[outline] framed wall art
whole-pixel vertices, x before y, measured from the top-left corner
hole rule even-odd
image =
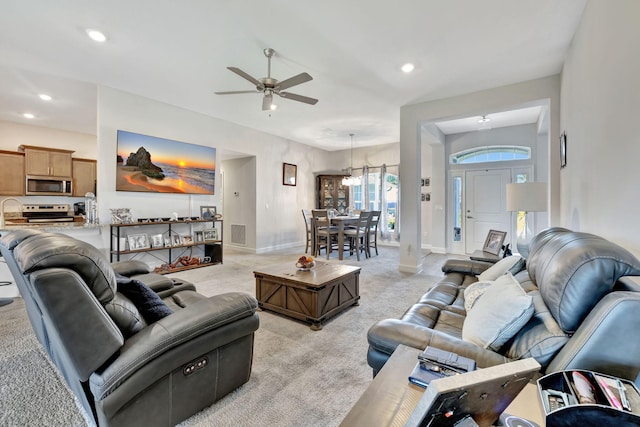
[[[116,191],[199,194],[215,194],[216,148],[198,145],[121,130],[117,130],[116,184]]]
[[[560,136],[560,164],[561,168],[562,168],[566,167],[567,161],[567,151],[566,153],[567,147],[566,148],[567,142],[567,137],[566,132],[563,132]]]
[[[297,165],[287,163],[283,163],[283,185],[296,186],[297,182]]]

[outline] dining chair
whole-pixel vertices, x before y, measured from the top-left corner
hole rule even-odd
[[[314,256],[319,256],[323,246],[325,249],[327,260],[329,258],[333,245],[337,243],[338,230],[337,227],[331,225],[331,223],[328,217],[327,210],[313,210],[312,211],[312,223],[315,236],[314,249]]]
[[[352,224],[353,228],[348,229],[343,232],[345,238],[349,239],[349,251],[352,255],[354,249],[356,252],[358,262],[360,259],[360,251],[364,252],[366,259],[370,256],[368,252],[367,243],[367,236],[370,225],[371,217],[371,212],[367,212],[363,211],[356,222]]]
[[[305,254],[308,253],[309,249],[312,249],[312,253],[314,253],[316,249],[311,247],[313,236],[312,215],[311,210],[306,209],[302,209],[302,212],[305,224],[306,234],[306,243]]]
[[[377,240],[378,230],[378,226],[380,219],[381,215],[381,211],[379,210],[377,211],[371,211],[371,219],[367,235],[366,237],[367,243],[366,242],[368,255],[371,256],[371,248],[374,248],[376,255],[378,255]]]

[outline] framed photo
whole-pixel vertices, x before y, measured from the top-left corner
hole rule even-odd
[[[128,236],[129,250],[135,250],[146,249],[150,248],[149,239],[147,234],[133,234]]]
[[[184,245],[188,245],[193,244],[193,236],[191,235],[186,235],[182,236],[182,244]]]
[[[171,236],[172,246],[178,246],[182,245],[182,236],[181,236],[178,234],[174,234]]]
[[[201,231],[194,231],[194,240],[196,243],[200,243],[204,241],[203,232]]]
[[[283,185],[296,186],[297,180],[297,165],[285,163],[283,163]]]
[[[217,210],[216,206],[200,206],[200,217],[203,219],[214,219],[217,213]]]
[[[171,247],[172,245],[172,240],[170,235],[168,234],[167,234],[163,236],[164,247]]]
[[[560,136],[560,164],[561,168],[567,167],[566,166],[567,160],[566,155],[567,157],[566,149],[567,139],[566,132],[563,132]]]
[[[164,242],[163,235],[161,234],[151,235],[151,247],[154,248],[160,248],[164,247]]]
[[[487,252],[496,255],[498,255],[502,247],[505,238],[507,233],[503,231],[490,230],[485,241],[484,245],[482,249],[483,252]]]
[[[218,240],[218,230],[214,228],[210,229],[206,229],[202,231],[204,241]]]

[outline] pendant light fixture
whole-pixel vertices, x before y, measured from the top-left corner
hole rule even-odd
[[[350,166],[347,170],[348,176],[345,176],[342,180],[342,185],[346,186],[359,185],[361,184],[360,178],[354,177],[352,176],[353,166],[353,144],[354,134],[350,133],[351,142],[350,155]]]

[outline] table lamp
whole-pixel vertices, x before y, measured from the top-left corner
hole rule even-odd
[[[533,237],[533,233],[530,227],[530,223],[528,219],[528,212],[541,212],[547,210],[547,183],[537,182],[529,182],[525,183],[511,183],[506,185],[506,210],[514,212],[524,212],[524,226],[521,232],[517,232],[516,246],[519,253],[526,258],[529,251],[529,242]]]

